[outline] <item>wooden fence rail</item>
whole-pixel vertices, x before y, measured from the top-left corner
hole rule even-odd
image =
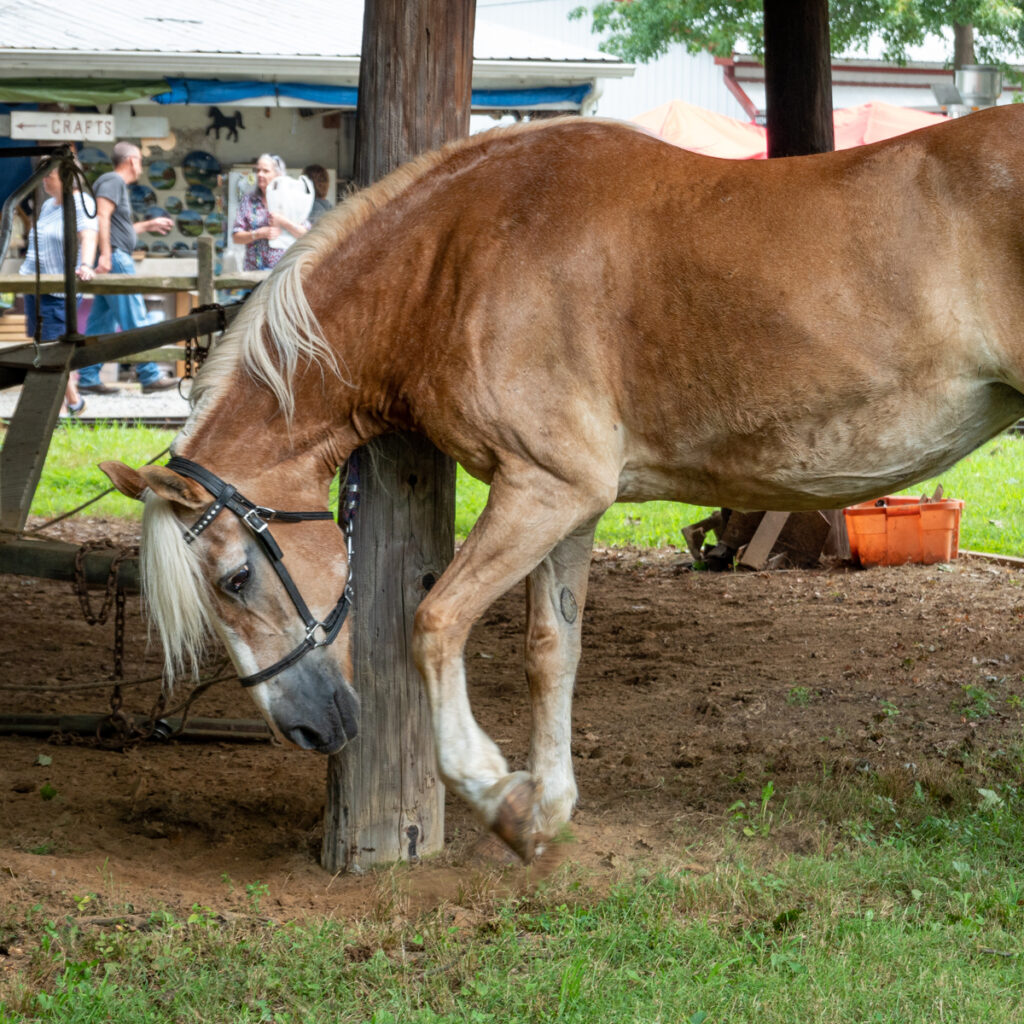
[[[66,579],[74,578],[75,546],[22,536],[61,407],[69,374],[75,369],[95,363],[118,361],[141,352],[160,351],[160,346],[218,333],[232,321],[242,307],[241,302],[144,327],[112,334],[84,337],[77,334],[56,342],[15,344],[0,349],[0,389],[18,385],[23,388],[0,450],[0,572]],[[212,239],[201,239],[196,276],[105,275],[102,279],[81,283],[80,291],[98,294],[121,292],[197,292],[201,305],[212,303],[216,289],[252,289],[267,276],[266,272],[214,276]],[[91,552],[86,559],[87,579],[105,583],[114,552]],[[37,280],[32,276],[4,275],[0,277],[0,291],[34,292]],[[121,563],[118,581],[130,590],[137,586],[137,567],[132,559]],[[44,275],[39,282],[40,290],[49,293],[65,290],[65,279],[59,275]]]

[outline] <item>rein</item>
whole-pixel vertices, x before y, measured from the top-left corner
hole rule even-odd
[[[311,650],[334,643],[352,604],[352,521],[358,498],[358,481],[351,476],[346,487],[347,496],[342,517],[348,555],[348,574],[342,593],[334,607],[322,622],[313,616],[283,562],[283,553],[271,534],[268,523],[273,521],[285,523],[335,519],[331,511],[281,511],[259,505],[242,496],[234,486],[227,483],[200,465],[180,456],[174,456],[166,463],[168,468],[199,483],[215,497],[213,502],[183,535],[185,543],[192,544],[225,508],[236,515],[256,537],[290,597],[306,628],[305,639],[287,655],[267,668],[238,680],[243,687],[251,687],[267,681],[296,663]],[[317,630],[323,630],[322,638],[316,639]]]

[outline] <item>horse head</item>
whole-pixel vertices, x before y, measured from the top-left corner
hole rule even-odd
[[[239,675],[277,738],[288,745],[323,753],[335,753],[358,733],[359,700],[353,689],[348,635],[344,623],[350,599],[346,539],[329,512],[279,512],[243,497],[235,488],[185,458],[171,461],[186,473],[168,467],[146,466],[136,470],[116,461],[100,466],[121,493],[145,503],[141,572],[144,598],[164,644],[166,680],[190,669],[196,675],[211,628],[220,635]],[[268,523],[276,522],[273,536]]]

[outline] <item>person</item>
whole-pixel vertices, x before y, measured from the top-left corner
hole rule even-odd
[[[63,193],[59,166],[55,166],[41,181],[48,198],[43,203],[35,226],[28,232],[26,255],[19,269],[21,275],[35,275],[38,263],[39,274],[64,274]],[[38,309],[35,294],[25,293],[26,328],[29,336],[35,337],[38,324],[40,341],[55,341],[67,332],[65,297],[63,293],[39,295]],[[81,194],[76,190],[74,194],[79,259],[75,275],[82,281],[92,280],[97,243],[97,218],[87,211]],[[71,415],[79,415],[84,411],[85,401],[80,395],[73,380],[69,378],[65,395],[65,407]],[[77,323],[72,328],[77,331]]]
[[[142,168],[141,150],[134,144],[122,141],[115,144],[111,156],[113,170],[100,176],[93,185],[97,206],[99,253],[95,272],[100,275],[108,273],[135,274],[132,252],[137,242],[137,233],[150,232],[165,234],[173,228],[173,219],[165,215],[133,224],[128,186],[138,181]],[[85,334],[106,334],[148,325],[149,316],[143,297],[137,294],[95,295]],[[136,373],[145,394],[176,388],[177,380],[163,375],[154,362],[138,364]],[[120,390],[100,382],[100,363],[79,370],[79,391],[94,394],[113,394]]]
[[[303,169],[303,174],[310,179],[314,187],[315,193],[315,199],[309,216],[310,224],[315,225],[324,212],[332,208],[332,204],[327,198],[330,181],[328,173],[322,165],[312,164]]]
[[[232,230],[232,242],[245,246],[243,270],[265,270],[273,268],[286,250],[271,247],[268,242],[279,237],[282,230],[297,238],[305,234],[309,224],[296,224],[286,219],[282,215],[271,213],[267,205],[267,188],[271,181],[287,172],[285,163],[278,155],[262,154],[256,162],[256,188],[242,198]]]

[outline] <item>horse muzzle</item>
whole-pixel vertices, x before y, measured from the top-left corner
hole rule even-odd
[[[265,701],[253,694],[273,730],[284,741],[302,749],[324,754],[336,753],[359,734],[359,698],[330,658],[309,658],[262,686],[267,690]]]

